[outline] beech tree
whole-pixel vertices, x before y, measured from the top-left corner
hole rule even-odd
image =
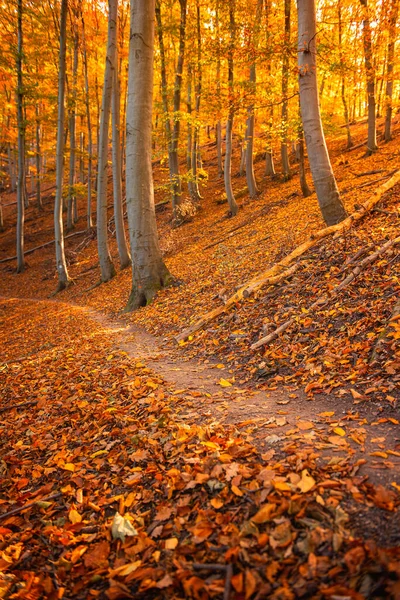
[[[297,0],[298,18],[298,55],[300,102],[301,114],[311,171],[321,212],[327,225],[337,224],[347,216],[340,197],[330,161],[323,130],[320,113],[316,69],[316,19],[315,0]]]
[[[57,132],[56,165],[56,189],[54,211],[55,244],[56,254],[56,264],[58,276],[58,286],[57,291],[60,291],[68,286],[71,281],[68,274],[67,266],[65,257],[63,223],[62,215],[63,205],[63,185],[64,163],[64,154],[65,136],[64,132],[65,120],[65,88],[66,66],[66,26],[68,6],[68,0],[61,0],[60,34],[59,65],[58,88],[58,109]]]
[[[394,70],[394,66],[396,34],[396,28],[399,6],[399,0],[392,0],[389,19],[389,40],[387,54],[387,70],[386,93],[385,92],[386,100],[385,104],[386,104],[385,124],[384,137],[386,143],[392,138],[392,118],[393,106],[392,108],[393,96]]]
[[[126,197],[132,260],[132,289],[127,305],[127,310],[132,310],[146,304],[152,300],[159,289],[167,285],[170,279],[170,274],[162,258],[159,246],[155,214],[151,153],[152,149],[153,68],[154,50],[154,27],[155,0],[131,0],[131,13],[128,80],[128,93],[126,122]]]
[[[25,269],[24,252],[24,220],[25,198],[25,120],[23,112],[24,110],[24,95],[22,69],[23,55],[23,31],[22,27],[23,9],[23,5],[22,0],[18,0],[17,29],[17,35],[18,39],[17,46],[17,113],[18,137],[18,171],[17,194],[17,225],[16,236],[17,258],[17,273],[21,272]]]
[[[368,0],[359,0],[363,8],[363,41],[364,53],[365,69],[367,85],[368,113],[368,130],[367,155],[371,154],[377,150],[376,129],[376,109],[375,86],[375,69],[373,60],[372,49],[371,29],[368,5]]]
[[[234,194],[232,186],[231,166],[232,156],[232,143],[233,123],[235,111],[234,98],[234,51],[236,34],[235,13],[235,6],[236,0],[232,0],[229,4],[229,34],[230,38],[228,52],[228,114],[226,124],[226,147],[225,156],[224,175],[225,191],[229,206],[231,216],[235,216],[238,211],[238,206]]]
[[[115,56],[117,40],[117,28],[118,0],[109,0],[108,33],[107,49],[102,101],[99,135],[98,171],[97,178],[97,238],[101,277],[102,282],[106,282],[113,278],[116,274],[109,250],[108,239],[107,202],[108,167],[108,140],[111,105],[115,65]]]

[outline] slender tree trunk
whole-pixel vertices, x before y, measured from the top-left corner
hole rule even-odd
[[[266,143],[266,152],[265,175],[271,177],[276,177],[273,155],[272,144],[272,137],[271,133],[274,116],[274,107],[272,103],[271,104],[267,111],[267,120]],[[271,4],[270,0],[266,0],[265,5],[265,17],[266,25],[265,23],[266,37],[266,47],[270,48],[270,30],[269,25]],[[271,81],[272,63],[272,52],[270,49],[266,66],[267,74],[267,78],[268,82]]]
[[[316,23],[315,0],[297,0],[298,14],[298,56],[300,99],[301,114],[311,171],[322,215],[327,225],[333,225],[343,220],[347,215],[341,200],[331,165],[323,131],[320,113],[316,71]]]
[[[216,0],[216,8],[215,12],[216,26],[216,33],[217,41],[216,45],[217,49],[216,81],[217,102],[218,112],[218,119],[216,127],[217,162],[218,166],[218,178],[222,178],[223,174],[222,143],[222,128],[220,116],[221,106],[221,46],[220,37],[219,14],[219,4],[220,0]]]
[[[256,198],[258,191],[254,173],[254,144],[255,124],[254,103],[254,99],[256,91],[256,59],[254,55],[250,69],[249,78],[250,88],[250,92],[252,96],[252,101],[248,108],[248,113],[246,131],[246,174],[247,182],[250,198]],[[252,51],[255,53],[258,46],[258,38],[263,4],[263,0],[258,0],[257,5],[253,30]]]
[[[113,81],[114,77],[115,63],[114,59],[116,48],[117,39],[116,35],[118,0],[109,0],[108,33],[108,38],[104,79],[99,136],[97,187],[97,235],[98,251],[101,275],[102,282],[106,282],[113,278],[116,273],[111,257],[108,244],[107,190],[108,186],[108,139]]]
[[[130,256],[125,235],[123,211],[122,190],[121,150],[120,129],[120,83],[118,73],[118,66],[117,45],[115,49],[114,68],[114,84],[112,94],[112,163],[113,181],[114,203],[114,216],[117,244],[121,269],[128,267],[131,263]]]
[[[345,90],[345,72],[343,51],[342,32],[342,21],[341,0],[339,0],[337,7],[338,13],[338,25],[339,47],[340,76],[341,78],[341,95],[343,106],[345,122],[347,134],[347,148],[351,148],[353,144],[350,127],[348,106],[347,104]]]
[[[285,181],[289,180],[291,177],[288,149],[288,95],[289,73],[290,44],[291,24],[291,0],[284,0],[285,21],[284,30],[284,47],[282,65],[282,111],[281,115],[282,121],[282,135],[281,152],[283,175]]]
[[[154,0],[131,0],[131,15],[129,57],[128,92],[126,140],[127,140],[126,163],[127,207],[132,257],[132,288],[126,310],[132,310],[151,302],[158,290],[168,284],[171,276],[162,259],[159,246],[155,214],[151,155],[152,149],[153,64],[154,54]]]
[[[38,210],[43,210],[43,206],[41,196],[41,148],[40,139],[41,135],[40,116],[40,111],[39,102],[37,102],[35,107],[36,119],[35,135],[36,143],[35,155],[36,169],[36,200]]]
[[[234,61],[233,57],[234,53],[236,35],[235,12],[235,8],[236,0],[231,0],[229,6],[229,24],[230,42],[228,52],[228,103],[229,101],[228,116],[226,126],[226,148],[225,159],[224,176],[225,190],[229,206],[231,216],[235,216],[238,211],[238,206],[235,199],[232,186],[231,168],[232,152],[232,137],[233,123],[235,111],[234,102]]]
[[[93,150],[93,143],[90,105],[89,82],[88,76],[87,53],[85,31],[85,26],[83,14],[81,10],[82,32],[83,56],[84,79],[85,83],[85,100],[87,124],[88,136],[88,171],[87,194],[87,228],[89,229],[93,226],[92,217],[92,172]]]
[[[368,109],[368,130],[367,155],[370,155],[377,150],[376,131],[376,110],[375,87],[375,71],[372,54],[372,43],[370,22],[368,8],[367,0],[359,0],[364,9],[363,24],[363,38],[364,56],[367,85]]]
[[[0,232],[3,232],[5,228],[4,223],[3,211],[2,204],[2,200],[0,196]]]
[[[23,109],[24,101],[24,95],[22,69],[23,59],[23,32],[22,28],[23,8],[23,0],[18,0],[17,14],[18,30],[17,35],[18,39],[17,46],[17,114],[18,136],[18,171],[17,194],[17,229],[16,233],[17,267],[17,273],[23,272],[25,268],[24,251],[24,235],[25,187],[25,122]]]
[[[202,69],[201,60],[202,56],[201,41],[201,30],[200,11],[199,0],[196,0],[196,18],[197,40],[197,80],[195,106],[195,123],[193,137],[193,142],[191,164],[193,179],[193,199],[196,203],[200,201],[201,197],[198,185],[198,167],[201,163],[199,139],[200,128],[199,127],[199,118],[202,88]]]
[[[192,65],[189,63],[187,73],[187,111],[188,115],[187,128],[187,153],[186,160],[188,172],[188,187],[189,193],[192,199],[195,199],[195,191],[193,179],[192,168],[193,137],[192,114]]]
[[[64,104],[65,92],[66,64],[66,25],[68,5],[68,0],[61,0],[60,36],[59,66],[58,87],[58,112],[57,135],[56,162],[56,189],[54,211],[55,245],[56,255],[56,264],[58,276],[58,286],[57,291],[61,291],[69,285],[71,281],[69,277],[65,257],[63,223],[62,217],[63,201],[62,195],[63,189],[64,154],[65,134],[64,130],[65,124],[65,108]]]
[[[387,54],[387,67],[386,98],[386,111],[385,118],[384,139],[386,143],[392,139],[392,134],[391,130],[392,126],[392,109],[393,87],[393,77],[395,52],[396,32],[396,27],[398,15],[399,1],[397,0],[392,0],[389,21],[389,40]]]
[[[76,150],[76,108],[77,92],[76,87],[77,81],[78,59],[78,34],[75,29],[73,38],[74,38],[73,64],[72,77],[71,104],[70,108],[69,119],[70,148],[69,163],[69,181],[68,190],[67,213],[67,231],[72,230],[74,226],[73,211],[74,203],[76,202],[75,185]]]
[[[179,0],[181,9],[179,35],[179,47],[175,79],[173,101],[174,121],[173,119],[172,133],[169,154],[170,173],[172,188],[172,202],[174,218],[179,224],[180,218],[178,206],[181,202],[181,184],[179,170],[179,163],[178,148],[180,128],[180,121],[179,114],[181,98],[182,78],[185,49],[186,27],[187,5],[187,0]]]

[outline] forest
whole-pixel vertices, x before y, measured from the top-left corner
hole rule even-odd
[[[384,600],[400,598],[400,97],[399,0],[2,0],[0,10],[0,599],[287,600]]]

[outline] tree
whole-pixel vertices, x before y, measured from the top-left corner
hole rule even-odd
[[[347,134],[347,148],[351,148],[353,145],[350,128],[348,107],[346,99],[345,88],[345,69],[343,51],[343,45],[342,38],[343,34],[342,23],[342,5],[341,0],[339,0],[337,7],[338,21],[338,31],[339,53],[340,72],[341,82],[341,94],[343,106],[345,122]]]
[[[131,265],[131,261],[125,234],[122,195],[122,181],[121,148],[120,123],[120,83],[118,71],[118,47],[116,44],[114,59],[114,77],[112,95],[112,161],[113,183],[114,205],[114,217],[116,236],[121,270]],[[118,33],[118,21],[116,25]]]
[[[359,0],[363,8],[363,42],[365,66],[367,86],[368,110],[368,130],[367,155],[371,154],[377,150],[376,131],[376,110],[375,87],[375,69],[373,61],[372,48],[372,42],[370,21],[368,7],[368,0]]]
[[[389,19],[389,39],[387,55],[387,69],[386,96],[386,108],[385,123],[384,138],[385,142],[389,142],[392,136],[391,132],[392,118],[392,106],[394,70],[394,60],[396,36],[396,28],[399,4],[398,0],[392,0]]]
[[[24,95],[22,69],[23,55],[23,32],[22,28],[23,6],[22,0],[18,0],[17,29],[18,36],[17,53],[17,114],[18,136],[18,172],[17,195],[17,237],[16,241],[17,251],[17,272],[19,273],[25,270],[24,251],[24,219],[25,197],[25,129],[24,106]]]
[[[281,152],[283,175],[285,181],[291,179],[291,174],[288,151],[288,99],[289,69],[290,47],[291,21],[291,0],[284,0],[284,42],[282,66],[282,110],[281,114],[282,122],[282,133]]]
[[[63,206],[62,202],[64,162],[64,154],[65,136],[64,132],[65,120],[65,107],[64,103],[65,95],[66,61],[66,25],[68,5],[68,0],[61,0],[60,36],[59,63],[58,88],[58,110],[57,133],[56,162],[56,189],[54,211],[55,244],[56,254],[56,264],[58,276],[58,286],[57,291],[61,291],[69,285],[71,281],[69,277],[65,257],[62,212]]]
[[[126,310],[132,310],[150,302],[159,289],[167,285],[170,279],[170,274],[163,261],[159,246],[155,214],[151,155],[152,147],[153,66],[154,52],[154,22],[155,0],[131,0],[131,18],[130,31],[126,141],[126,197],[132,259],[132,287]]]
[[[118,0],[109,0],[108,35],[106,62],[104,78],[102,102],[100,121],[99,138],[98,170],[97,177],[97,238],[101,277],[102,282],[106,282],[113,278],[116,274],[109,250],[108,241],[107,200],[108,168],[108,139],[111,105],[111,100],[114,76],[115,64],[115,56],[117,40],[117,26]]]
[[[298,16],[298,59],[301,115],[311,171],[322,215],[328,226],[341,222],[346,216],[346,212],[342,204],[330,161],[323,130],[320,113],[316,71],[316,21],[315,0],[297,0]]]
[[[229,206],[231,216],[235,216],[238,211],[238,206],[235,199],[232,186],[231,168],[232,150],[232,141],[233,123],[235,111],[234,98],[234,53],[236,33],[235,14],[235,6],[236,0],[232,0],[229,4],[229,27],[230,41],[228,51],[228,115],[226,125],[226,147],[225,158],[224,175],[225,191]]]
[[[246,129],[246,177],[250,198],[255,198],[258,193],[257,184],[255,179],[253,155],[255,127],[254,100],[256,89],[256,59],[255,55],[258,43],[258,38],[260,26],[261,16],[263,5],[263,0],[257,0],[257,4],[253,29],[253,34],[251,42],[253,47],[252,46],[253,59],[250,68],[249,78],[250,92],[252,96],[252,101],[248,107],[248,113]]]

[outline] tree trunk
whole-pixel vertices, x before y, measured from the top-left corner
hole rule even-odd
[[[300,99],[301,114],[311,171],[322,215],[328,226],[341,222],[346,216],[346,212],[342,204],[330,161],[321,121],[318,94],[316,70],[316,23],[315,0],[297,0],[298,14],[298,56]]]
[[[62,195],[63,189],[64,154],[65,134],[64,130],[65,122],[65,108],[64,104],[65,90],[66,64],[66,25],[68,5],[68,0],[61,0],[60,36],[59,66],[58,85],[58,111],[57,134],[56,161],[56,187],[54,211],[55,244],[56,254],[56,264],[58,276],[58,287],[57,291],[61,291],[69,285],[71,281],[69,277],[65,257],[63,223],[62,217],[63,201]]]
[[[112,163],[113,181],[114,203],[114,216],[117,244],[121,269],[128,267],[131,263],[130,256],[125,235],[123,211],[122,190],[121,150],[120,129],[120,83],[118,73],[118,51],[116,45],[115,49],[114,66],[114,83],[112,93]]]
[[[303,196],[305,198],[309,197],[312,193],[309,187],[306,179],[305,166],[305,160],[304,137],[303,128],[300,120],[298,131],[298,142],[297,146],[299,157],[299,171],[300,185]]]
[[[17,16],[18,28],[17,37],[18,35],[17,50],[17,115],[18,137],[18,169],[17,192],[17,228],[16,233],[17,273],[23,272],[25,268],[24,253],[24,223],[25,201],[25,124],[23,109],[24,95],[22,71],[23,53],[23,32],[22,28],[23,6],[22,0],[18,0]]]
[[[281,115],[282,123],[282,133],[281,154],[283,174],[284,181],[290,180],[291,176],[288,149],[288,93],[289,73],[290,44],[291,22],[290,24],[291,14],[291,0],[284,0],[284,9],[285,13],[284,26],[284,44],[282,66],[282,111]]]
[[[88,136],[88,171],[87,194],[87,228],[89,229],[93,226],[92,219],[92,208],[91,204],[92,196],[92,171],[93,149],[93,143],[90,104],[89,86],[86,43],[85,32],[85,24],[84,22],[83,11],[81,11],[82,31],[83,57],[84,78],[85,84],[85,98],[86,112]]]
[[[272,102],[267,111],[266,149],[265,175],[271,177],[275,177],[276,175],[273,156],[272,143],[272,137],[271,133],[274,115],[274,107]],[[271,49],[270,34],[271,36],[269,25],[271,2],[270,0],[266,0],[265,5],[265,17],[266,25],[265,23],[266,37],[266,47]],[[267,75],[267,82],[271,81],[272,59],[273,51],[269,50],[266,67]]]
[[[222,143],[222,127],[220,118],[221,104],[221,46],[220,37],[219,14],[219,4],[220,0],[216,0],[215,18],[216,30],[216,35],[217,39],[216,43],[217,49],[216,81],[217,102],[218,114],[218,119],[216,127],[217,162],[218,166],[218,178],[222,178],[223,174]]]
[[[116,273],[111,257],[108,244],[107,192],[108,182],[108,139],[111,105],[111,100],[115,66],[114,58],[115,54],[117,41],[116,34],[117,20],[118,0],[109,0],[108,31],[108,37],[102,101],[99,136],[98,161],[97,186],[97,235],[98,251],[101,275],[102,282],[106,282],[113,278]]]
[[[349,118],[349,114],[345,91],[345,73],[343,52],[342,33],[342,23],[341,4],[341,0],[339,0],[337,8],[338,12],[338,26],[339,48],[340,78],[341,76],[341,94],[344,112],[345,123],[346,127],[347,135],[347,148],[351,148],[353,145],[350,128]]]
[[[35,151],[36,173],[36,202],[38,210],[43,210],[43,206],[41,196],[41,143],[40,145],[41,137],[40,114],[40,108],[39,103],[40,102],[36,101],[35,112],[36,117],[35,130],[35,138],[36,146]]]
[[[154,50],[154,0],[131,0],[131,12],[128,83],[126,142],[126,173],[127,207],[132,257],[132,288],[126,310],[132,310],[151,302],[157,291],[168,283],[170,274],[162,259],[159,246],[155,214],[151,155],[152,149],[153,68]]]
[[[77,89],[78,51],[78,34],[75,29],[73,38],[74,38],[73,64],[72,79],[71,102],[69,116],[70,151],[69,160],[69,179],[68,190],[67,213],[67,231],[74,229],[73,209],[76,201],[75,187],[76,147],[76,111]]]
[[[193,179],[193,185],[192,196],[195,203],[198,203],[201,199],[201,197],[198,185],[198,167],[201,163],[199,139],[199,135],[200,131],[199,126],[199,118],[202,88],[202,77],[201,54],[201,32],[200,11],[199,0],[196,0],[196,14],[197,36],[197,83],[195,91],[196,96],[195,105],[195,123],[193,135],[193,142],[191,163],[191,167]]]
[[[393,78],[395,49],[396,35],[396,27],[398,15],[398,10],[399,4],[398,0],[392,0],[389,21],[389,39],[387,55],[387,67],[386,98],[386,109],[385,120],[384,139],[386,143],[392,139],[392,134],[391,130],[392,126],[392,108],[393,86]]]
[[[368,130],[367,155],[370,155],[377,150],[376,131],[376,111],[375,88],[375,71],[372,54],[372,43],[370,22],[369,17],[367,0],[360,0],[361,5],[364,7],[363,26],[363,38],[364,56],[367,86],[368,108]]]
[[[248,108],[247,113],[248,111],[246,130],[246,177],[250,198],[254,199],[258,193],[257,183],[256,182],[254,172],[254,142],[255,124],[254,101],[256,90],[256,58],[254,55],[250,70],[249,76],[250,92],[252,97],[252,101]],[[258,44],[258,38],[263,4],[263,0],[258,0],[257,5],[253,30],[252,51],[255,54]]]
[[[225,159],[224,176],[225,190],[229,206],[231,216],[235,216],[238,211],[238,206],[235,199],[232,186],[231,168],[232,148],[232,137],[233,123],[235,111],[234,102],[234,62],[233,58],[236,34],[235,15],[235,6],[236,0],[232,0],[229,4],[229,24],[230,42],[228,52],[228,103],[229,101],[228,116],[226,126],[226,148]]]

